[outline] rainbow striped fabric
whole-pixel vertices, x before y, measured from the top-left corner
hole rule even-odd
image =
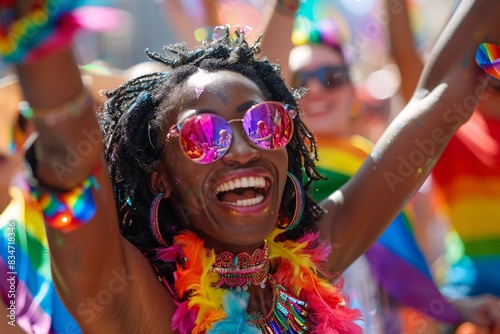
[[[452,139],[437,164],[433,172],[434,179],[441,189],[446,203],[446,209],[454,229],[463,243],[463,252],[451,269],[447,288],[447,292],[457,295],[476,295],[484,293],[491,293],[500,297],[500,119],[486,119],[477,111],[468,122],[460,128],[456,135]]]
[[[373,274],[376,278],[380,287],[391,297],[402,305],[414,308],[440,321],[451,323],[458,323],[461,318],[457,310],[446,301],[434,283],[426,261],[415,240],[410,222],[413,218],[413,212],[408,208],[399,215],[377,241],[365,254]],[[328,180],[315,182],[310,192],[314,199],[322,200],[344,184],[359,168],[372,148],[371,142],[359,136],[355,136],[348,139],[328,139],[318,138],[319,158],[317,165],[319,170]],[[433,307],[434,303],[440,303],[438,312]]]
[[[9,307],[16,316],[6,320],[8,321],[15,320],[14,324],[29,333],[56,333],[75,334],[81,332],[76,322],[65,309],[56,292],[51,278],[50,259],[42,216],[39,209],[27,200],[24,192],[18,187],[11,187],[10,192],[13,199],[10,204],[0,216],[0,271],[2,277],[0,281],[0,287],[2,298],[10,313]]]

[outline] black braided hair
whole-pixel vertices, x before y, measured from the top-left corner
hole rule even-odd
[[[288,88],[281,75],[280,66],[256,57],[259,51],[259,39],[251,46],[247,41],[243,32],[238,29],[232,37],[228,26],[224,31],[224,36],[190,51],[181,43],[165,46],[165,56],[145,50],[150,58],[165,65],[165,73],[152,73],[138,77],[107,93],[108,99],[104,104],[100,120],[105,140],[105,154],[114,186],[114,190],[120,221],[122,234],[137,247],[159,268],[162,275],[173,269],[166,264],[161,264],[156,261],[156,250],[159,246],[155,240],[148,226],[150,204],[155,196],[149,188],[149,174],[156,168],[159,136],[162,132],[165,121],[178,110],[180,101],[175,96],[177,87],[200,69],[212,72],[227,70],[239,73],[255,82],[268,100],[279,101],[298,110],[297,99],[301,98],[305,91]],[[310,132],[302,122],[299,115],[294,120],[295,131],[292,140],[287,146],[288,158],[288,170],[300,180],[304,180],[304,188],[308,188],[311,182],[321,178],[315,167],[314,161],[317,157],[315,141]],[[301,224],[295,229],[284,234],[285,238],[295,239],[312,230],[323,212],[310,197],[306,196],[304,213]],[[162,236],[167,243],[171,243],[182,226],[167,201],[161,201],[158,216]],[[282,213],[291,218],[295,209],[295,195],[293,185],[288,181],[285,187],[281,207]]]

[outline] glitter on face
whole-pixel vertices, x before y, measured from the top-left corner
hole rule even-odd
[[[202,94],[205,88],[205,86],[198,86],[195,88],[196,96],[197,99],[200,98],[201,94]]]

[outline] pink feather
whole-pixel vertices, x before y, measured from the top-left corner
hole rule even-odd
[[[167,248],[161,248],[157,253],[157,259],[159,259],[165,262],[176,262],[176,261],[184,256],[182,251],[182,247],[179,245],[173,245]]]
[[[303,290],[304,299],[308,300],[311,309],[310,318],[315,324],[314,329],[310,334],[321,334],[325,333],[340,334],[361,334],[363,329],[354,323],[354,320],[360,319],[360,311],[356,309],[351,309],[348,307],[332,306],[336,304],[325,304],[325,296],[319,296],[308,291]]]
[[[298,239],[297,242],[300,243],[307,242],[307,247],[303,251],[303,253],[309,255],[312,262],[316,263],[316,268],[326,279],[330,281],[333,279],[334,275],[330,274],[324,267],[329,255],[331,254],[332,248],[330,244],[326,241],[320,241],[319,237],[321,233],[317,232],[315,233],[309,233]]]
[[[188,306],[189,301],[185,301],[180,303],[175,303],[177,304],[177,308],[174,313],[172,319],[172,329],[180,334],[190,334],[195,326],[195,320],[197,316],[198,309],[194,307],[190,309]]]
[[[295,242],[300,243],[305,243],[306,241],[307,245],[303,252],[311,256],[311,260],[316,263],[321,262],[327,261],[328,257],[330,254],[332,249],[331,246],[328,242],[319,240],[319,232],[314,233],[309,233],[300,238]]]

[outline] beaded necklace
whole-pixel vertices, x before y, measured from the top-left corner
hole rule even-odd
[[[232,288],[247,290],[251,284],[264,288],[268,276],[269,268],[269,256],[267,243],[265,243],[263,249],[257,248],[252,255],[245,252],[235,255],[231,252],[225,251],[217,255],[213,264],[211,270],[218,274],[219,278],[217,282],[212,283],[213,286],[218,287],[226,286]],[[207,249],[207,257],[211,257],[211,251]]]
[[[273,292],[273,304],[270,311],[267,315],[250,321],[249,324],[257,328],[263,333],[305,333],[308,329],[306,322],[306,318],[309,313],[307,309],[308,305],[307,302],[298,299],[287,292],[286,288],[276,282],[272,275],[268,275],[268,281],[270,282]]]
[[[273,290],[273,301],[271,311],[266,315],[251,315],[247,313],[249,293],[243,289],[218,287],[221,277],[212,269],[216,259],[214,251],[204,248],[204,241],[191,232],[183,232],[175,237],[173,245],[158,252],[158,257],[165,261],[175,261],[177,269],[174,273],[177,307],[172,319],[172,329],[181,334],[196,333],[306,333],[361,333],[361,329],[354,322],[360,315],[358,310],[349,309],[340,291],[340,284],[332,285],[327,279],[319,277],[318,273],[324,274],[318,264],[325,261],[331,250],[327,244],[318,242],[319,233],[307,234],[296,241],[289,240],[282,242],[275,241],[275,237],[284,231],[276,229],[266,240],[270,266],[276,270],[273,274],[268,274],[266,280]],[[313,328],[307,328],[306,322],[307,317]]]

